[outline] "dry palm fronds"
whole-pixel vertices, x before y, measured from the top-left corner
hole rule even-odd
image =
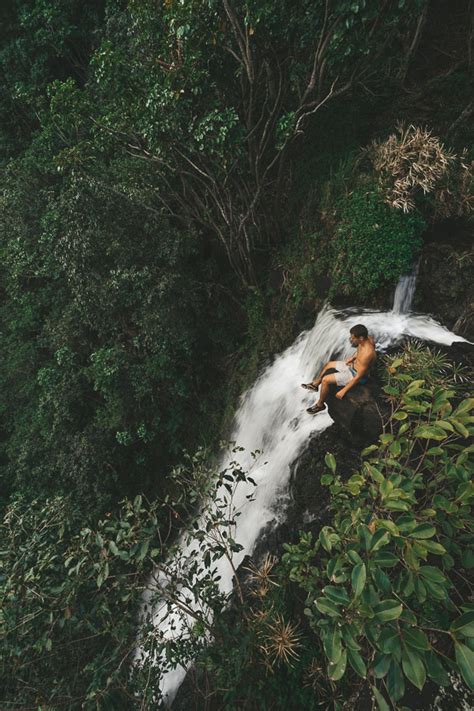
[[[437,216],[444,218],[444,217],[470,215],[474,208],[474,162],[468,162],[465,150],[457,161],[456,170],[451,172],[450,180],[443,183],[435,193],[436,199],[436,208]]]
[[[440,141],[427,130],[411,125],[406,128],[398,124],[396,133],[392,134],[383,142],[375,141],[368,147],[368,153],[375,169],[382,177],[385,189],[386,200],[391,206],[407,212],[414,208],[414,196],[417,190],[422,190],[424,194],[433,192],[441,179],[446,176],[449,169],[455,160],[455,155],[446,149]]]
[[[394,132],[384,141],[375,141],[365,150],[379,176],[386,202],[394,208],[408,212],[414,209],[416,193],[433,194],[435,201],[435,212],[441,217],[469,214],[473,207],[473,164],[468,162],[465,152],[460,157],[446,148],[441,141],[428,130],[410,125],[406,128],[400,124]]]
[[[299,656],[297,650],[300,645],[300,636],[295,625],[286,622],[279,614],[274,619],[267,623],[266,628],[263,634],[263,639],[260,648],[263,653],[267,666],[273,667],[277,663],[282,662],[289,664]]]
[[[261,598],[265,597],[271,585],[278,586],[278,584],[272,578],[271,572],[278,560],[277,558],[267,553],[260,567],[258,567],[251,562],[248,567],[244,567],[250,574],[249,579],[253,586],[252,594]]]
[[[252,621],[258,624],[267,623],[268,618],[272,611],[272,609],[254,609],[252,608],[250,612]]]
[[[317,689],[321,680],[325,678],[324,671],[317,659],[313,658],[308,666],[305,671],[304,682],[304,686],[311,687],[314,689]]]

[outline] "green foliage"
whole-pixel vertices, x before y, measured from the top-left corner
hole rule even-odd
[[[287,302],[280,304],[280,310],[291,306],[295,309],[313,306],[325,298],[349,297],[360,304],[371,304],[370,299],[382,289],[391,288],[402,274],[409,273],[423,243],[422,237],[426,224],[419,211],[407,215],[388,206],[378,185],[374,172],[367,174],[362,171],[360,157],[354,152],[346,155],[332,175],[321,186],[322,193],[310,194],[302,213],[298,235],[279,252],[274,262],[281,267],[284,277],[283,288]],[[318,194],[320,202],[315,199]]]
[[[236,486],[242,481],[255,486],[234,461],[218,474],[209,466],[207,452],[200,451],[168,474],[174,493],[150,503],[142,495],[122,502],[117,513],[86,521],[70,499],[59,497],[28,502],[19,498],[10,505],[0,525],[2,548],[0,555],[0,640],[2,705],[48,705],[92,709],[134,708],[134,693],[149,709],[159,702],[159,680],[164,670],[192,660],[205,644],[214,614],[219,615],[226,605],[228,596],[219,592],[216,564],[224,556],[229,562],[241,548],[234,539],[236,513],[232,502]],[[156,625],[155,614],[158,604],[161,619],[173,614],[174,624],[181,618],[181,634],[177,640],[168,639]],[[178,525],[182,530],[182,539],[176,539]],[[194,543],[186,550],[185,541]]]
[[[237,277],[247,285],[256,285],[255,262],[257,252],[264,252],[280,233],[282,187],[290,177],[289,155],[292,145],[309,124],[318,104],[324,105],[340,94],[344,94],[375,56],[379,75],[392,73],[400,36],[409,35],[420,9],[418,2],[409,2],[412,11],[396,6],[376,10],[370,4],[339,1],[332,6],[306,1],[296,7],[289,3],[164,3],[159,7],[149,0],[137,0],[125,7],[110,4],[105,35],[91,62],[95,79],[88,88],[98,141],[107,142],[113,135],[114,143],[135,157],[149,162],[150,173],[160,178],[160,208],[179,219],[203,228],[221,244]]]
[[[1,624],[1,657],[2,705],[28,704],[94,708],[100,699],[101,708],[125,707],[128,669],[124,664],[133,649],[136,631],[134,622],[144,580],[160,550],[157,535],[157,506],[141,505],[139,497],[133,502],[124,502],[117,516],[108,515],[91,527],[81,525],[81,515],[75,506],[63,498],[57,497],[49,500],[28,502],[18,500],[9,507],[1,524],[2,539],[0,596],[2,609]],[[149,550],[152,543],[158,548]]]
[[[291,334],[292,313],[269,334],[266,290],[253,291],[236,321],[235,301],[245,304],[231,271],[243,282],[254,284],[282,230],[282,192],[289,188],[291,145],[310,124],[314,102],[332,99],[332,87],[345,94],[356,64],[360,72],[374,53],[381,74],[391,74],[399,40],[412,31],[419,4],[412,2],[413,15],[394,5],[380,13],[366,3],[338,2],[324,21],[324,3],[276,4],[156,3],[140,0],[123,5],[23,0],[2,11],[1,56],[9,78],[1,86],[6,121],[0,159],[6,170],[0,201],[2,223],[1,384],[3,425],[0,441],[2,492],[61,492],[73,486],[85,508],[107,509],[120,496],[156,486],[157,472],[179,457],[180,450],[217,437],[211,426],[219,422],[225,392],[222,387],[247,331],[252,354],[241,362],[248,375]],[[317,37],[321,37],[317,86],[309,82]],[[296,303],[303,302],[311,269],[305,271],[294,294]],[[249,54],[244,58],[240,37],[246,36]],[[229,387],[231,408],[237,398]]]
[[[248,339],[251,343],[254,342],[258,343],[261,339],[263,330],[265,329],[266,322],[264,308],[264,299],[262,293],[256,289],[250,291],[246,301],[246,309],[248,324]]]
[[[447,671],[457,671],[471,689],[474,681],[470,669],[472,608],[470,574],[474,536],[472,511],[474,466],[469,439],[473,433],[474,398],[458,400],[452,375],[447,377],[442,357],[410,348],[399,357],[388,358],[386,393],[393,407],[388,425],[377,444],[366,448],[364,467],[343,482],[331,454],[325,459],[330,471],[323,478],[333,497],[333,525],[323,527],[315,541],[310,534],[303,536],[298,544],[287,547],[283,558],[289,578],[307,592],[305,614],[325,653],[327,677],[337,682],[350,667],[357,676],[374,679],[374,694],[380,709],[386,708],[385,692],[395,703],[403,698],[407,680],[421,690],[427,678],[442,686],[450,683]],[[431,370],[431,378],[413,380],[409,370]]]
[[[95,48],[98,30],[103,20],[104,2],[93,0],[22,0],[14,3],[3,3],[0,9],[0,61],[4,73],[0,88],[0,162],[29,143],[31,132],[38,128],[38,108],[41,107],[47,85],[56,79],[64,80],[71,76],[80,83],[84,83],[89,58]]]
[[[0,162],[4,177],[0,194],[1,243],[0,346],[0,470],[4,547],[0,585],[3,606],[2,681],[10,704],[73,706],[77,701],[93,707],[128,708],[136,688],[150,706],[156,705],[157,680],[146,666],[130,681],[127,663],[134,644],[138,606],[146,575],[163,551],[155,537],[183,522],[214,479],[205,468],[200,480],[166,473],[168,463],[179,460],[183,447],[218,439],[225,401],[230,410],[264,359],[290,342],[299,326],[298,308],[313,316],[322,274],[333,273],[334,289],[361,296],[396,278],[419,247],[420,220],[395,222],[370,187],[337,200],[336,238],[327,246],[328,224],[311,223],[301,241],[300,206],[310,188],[319,215],[320,189],[332,167],[373,130],[373,110],[382,111],[406,48],[411,45],[422,4],[417,0],[385,5],[344,0],[326,6],[325,2],[196,2],[21,0],[0,6]],[[227,668],[211,658],[210,674],[229,689],[226,704],[252,703],[252,689],[270,689],[271,702],[311,708],[317,698],[339,695],[317,671],[319,644],[317,637],[301,642],[291,668],[279,659],[275,675],[261,676],[275,658],[254,645],[268,644],[272,626],[284,635],[292,615],[275,589],[269,597],[276,609],[256,631],[246,619],[240,626],[243,650],[233,650]],[[168,656],[170,665],[203,649],[210,621],[200,618],[180,645],[172,647],[150,635],[145,645]],[[465,108],[442,97],[469,82],[459,71],[435,96],[450,124]],[[457,665],[466,672],[470,662],[469,619],[461,615],[455,629]],[[157,490],[170,497],[166,505],[117,504],[123,497]],[[197,525],[210,558],[236,553],[238,541],[210,541]],[[214,573],[204,564],[203,592],[222,610]],[[349,590],[364,597],[371,578],[360,562]],[[349,649],[342,651],[331,679],[361,663]],[[283,285],[264,286],[269,254],[283,274]],[[315,541],[307,540],[301,553],[305,575],[312,571]],[[290,225],[296,224],[283,262],[275,247]],[[222,648],[231,650],[234,631],[230,617]],[[423,665],[439,671],[437,658],[426,651]],[[236,674],[248,675],[248,687],[235,688]],[[399,670],[389,674],[391,689],[403,673],[404,658]],[[381,240],[371,229],[381,223]]]
[[[16,488],[35,496],[46,488],[51,493],[74,489],[86,508],[92,506],[104,510],[114,498],[148,489],[158,470],[175,461],[185,446],[210,439],[208,424],[212,416],[212,396],[205,404],[200,396],[217,377],[212,361],[234,347],[227,319],[228,298],[225,293],[215,300],[214,264],[200,258],[198,237],[188,230],[179,230],[156,212],[144,212],[137,192],[142,176],[140,163],[127,192],[114,192],[97,179],[74,174],[48,187],[51,162],[39,173],[33,159],[44,157],[44,146],[35,146],[30,156],[16,162],[7,172],[2,197],[2,215],[6,231],[1,245],[3,289],[0,317],[2,331],[0,376],[4,426],[1,469],[4,493]],[[128,162],[116,161],[107,170],[118,181],[128,175]],[[190,417],[190,405],[200,413],[201,417]]]
[[[420,214],[415,212],[405,215],[387,206],[378,191],[371,186],[362,185],[340,199],[336,207],[336,224],[334,237],[329,245],[328,265],[332,275],[332,293],[340,292],[363,299],[381,287],[394,283],[402,274],[409,273],[415,256],[422,246],[421,235],[426,225]]]

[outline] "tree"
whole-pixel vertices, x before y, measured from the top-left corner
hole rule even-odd
[[[393,70],[398,43],[412,32],[421,8],[418,1],[404,7],[386,3],[381,7],[363,2],[305,2],[297,4],[225,1],[221,3],[185,3],[165,2],[160,8],[148,0],[134,0],[123,10],[110,10],[106,36],[94,58],[96,85],[90,87],[103,111],[94,111],[93,120],[106,132],[112,132],[128,154],[148,162],[150,172],[158,174],[161,185],[154,195],[154,205],[184,224],[191,223],[220,241],[236,274],[244,285],[256,283],[255,256],[278,238],[293,147],[313,116],[331,101]]]

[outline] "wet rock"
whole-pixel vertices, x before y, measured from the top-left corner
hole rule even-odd
[[[357,385],[347,392],[343,399],[336,398],[336,393],[340,388],[332,386],[326,401],[329,414],[340,429],[341,435],[346,444],[353,445],[361,448],[376,441],[383,430],[383,418],[387,408],[387,404],[383,396],[382,385],[376,365],[372,370],[368,383],[363,385]],[[328,368],[325,373],[331,374],[337,371],[333,368]]]
[[[288,508],[287,519],[287,524],[290,530],[311,529],[314,533],[318,533],[321,527],[327,524],[330,518],[329,509],[330,497],[328,488],[321,485],[320,481],[322,475],[328,472],[325,457],[328,452],[332,453],[336,460],[338,473],[346,479],[357,469],[360,459],[359,449],[350,444],[338,424],[336,423],[309,441],[307,449],[296,459],[291,468],[290,486],[291,504]]]
[[[361,446],[375,442],[383,430],[383,424],[382,413],[384,406],[375,386],[357,385],[348,392],[341,401],[336,396],[336,390],[328,396],[327,402],[328,410],[331,417],[342,429],[347,439],[354,444]]]
[[[474,368],[474,343],[454,342],[446,351],[449,358],[453,363],[466,366],[469,368]]]
[[[474,254],[472,250],[472,235],[456,232],[449,225],[445,225],[445,232],[434,241],[428,241],[425,245],[421,258],[414,305],[416,310],[431,314],[452,330],[471,341],[474,336],[473,320],[474,288]]]
[[[453,332],[465,338],[471,342],[474,342],[474,302],[471,302],[463,311],[453,326]]]
[[[323,526],[330,523],[332,516],[329,506],[330,502],[329,489],[320,483],[321,476],[329,471],[324,460],[328,451],[336,457],[337,471],[344,479],[348,479],[358,467],[361,461],[359,448],[350,444],[344,431],[335,423],[326,430],[309,440],[307,448],[296,458],[291,467],[289,495],[281,506],[285,511],[279,522],[267,525],[260,535],[252,555],[252,560],[258,564],[266,554],[281,556],[283,543],[293,543],[299,540],[299,531],[312,531],[316,538]],[[242,565],[247,566],[249,561],[244,561]]]

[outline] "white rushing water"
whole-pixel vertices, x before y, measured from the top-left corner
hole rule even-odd
[[[415,292],[419,265],[419,261],[418,261],[409,275],[405,275],[400,278],[395,291],[393,306],[393,311],[397,313],[406,314],[410,312]]]
[[[403,314],[401,309],[385,312],[358,310],[337,311],[328,306],[320,312],[313,328],[301,334],[291,346],[281,354],[263,371],[254,384],[242,397],[230,439],[245,449],[237,458],[243,470],[251,474],[257,484],[256,490],[250,484],[242,483],[238,485],[234,503],[241,512],[234,538],[243,546],[243,550],[235,555],[234,566],[238,566],[246,554],[251,554],[260,535],[269,523],[278,521],[284,514],[284,500],[288,495],[290,466],[307,445],[310,439],[331,425],[332,421],[327,411],[314,416],[307,414],[306,408],[315,401],[315,394],[300,388],[301,383],[310,381],[327,361],[334,358],[343,359],[353,353],[349,340],[349,328],[358,323],[363,323],[375,339],[378,350],[383,350],[409,336],[446,345],[463,339],[450,332],[428,316],[417,314]],[[164,604],[156,608],[154,623],[168,638],[179,638],[183,631],[183,624],[179,615],[166,617]],[[162,691],[170,704],[187,671],[183,666],[164,675]],[[228,562],[223,557],[217,564],[222,592],[231,593],[233,584],[233,572]],[[405,290],[412,287],[406,280],[398,295],[401,303],[407,303]],[[234,452],[225,455],[220,465],[223,470],[236,456]],[[256,459],[252,458],[251,451],[261,450],[264,454]],[[255,493],[255,500],[249,504],[246,498],[249,493]],[[183,550],[187,546],[183,538]]]

